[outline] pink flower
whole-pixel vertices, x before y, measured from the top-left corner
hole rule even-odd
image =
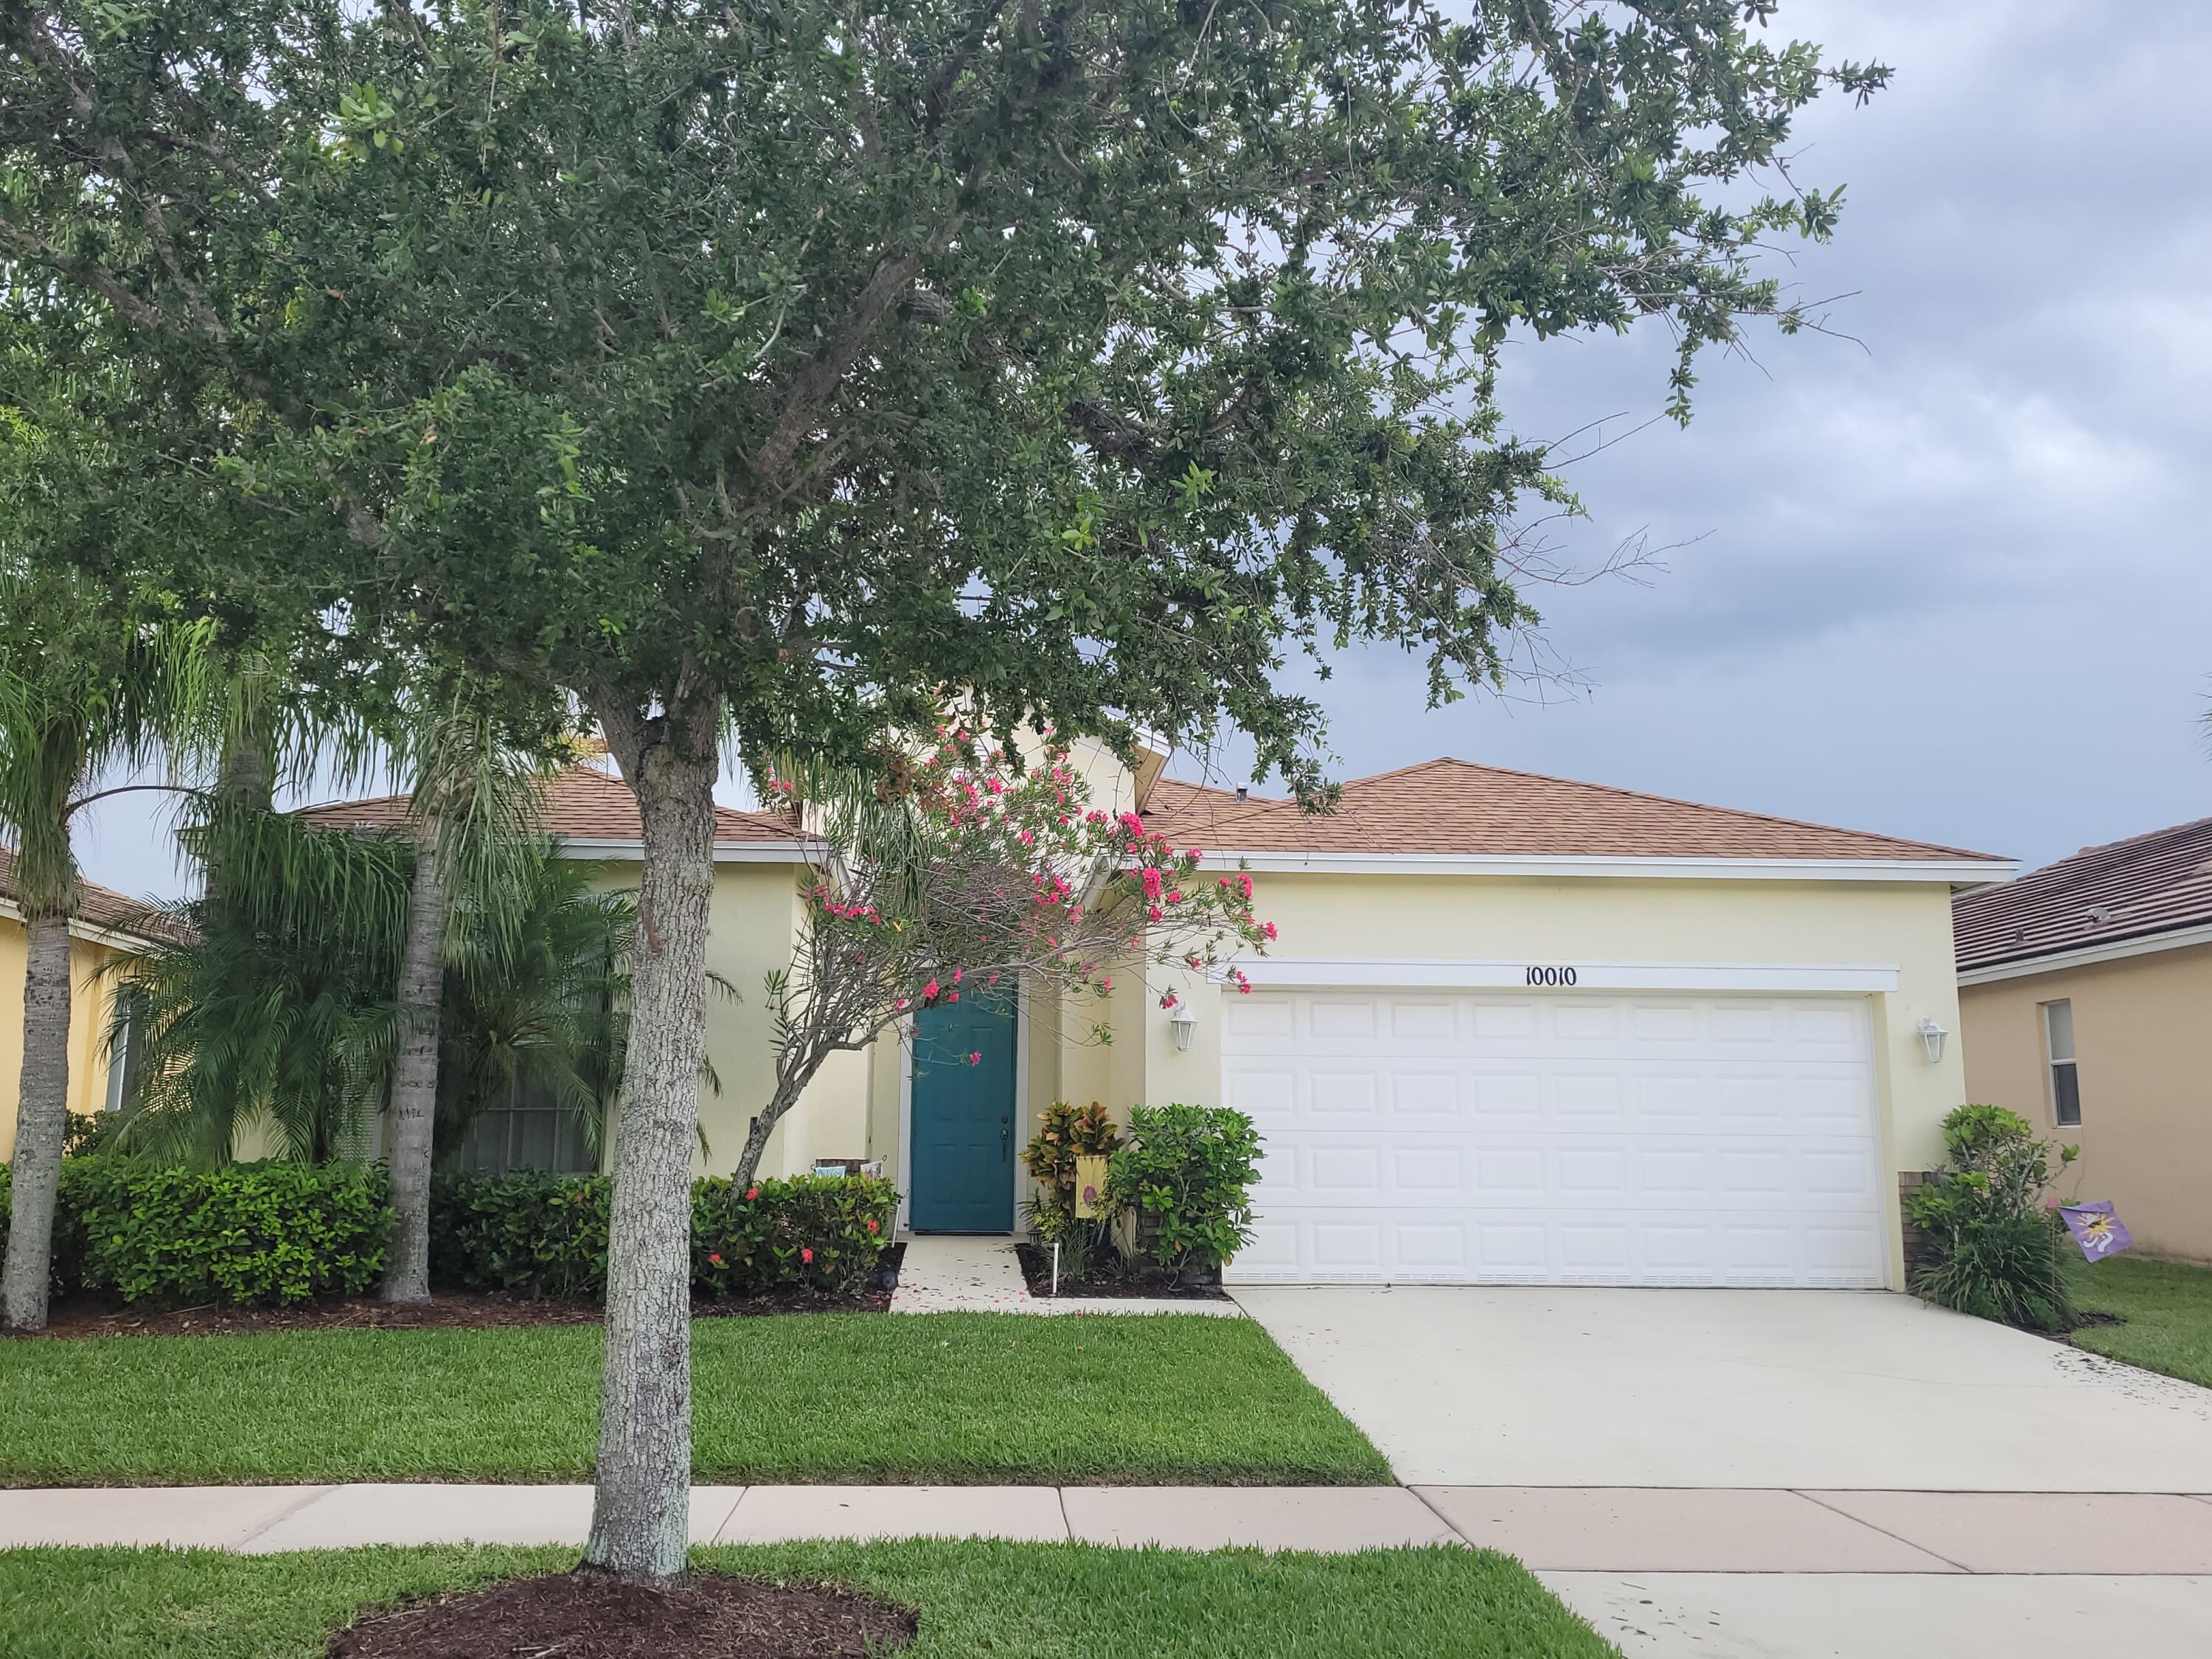
[[[1272,941],[1278,938],[1277,926],[1272,921],[1262,924],[1261,932],[1266,939]]]
[[[1146,866],[1140,871],[1140,879],[1146,899],[1157,901],[1160,896],[1164,888],[1164,881],[1161,872],[1155,867]]]
[[[1159,1006],[1163,1009],[1171,1009],[1178,1005],[1179,998],[1176,993],[1170,991],[1160,997]]]
[[[946,994],[944,1000],[949,1004],[957,1004],[960,1000],[960,994],[957,990]]]
[[[875,1234],[880,1231],[879,1224],[873,1218],[866,1219],[865,1224],[867,1231],[872,1234]]]
[[[811,1247],[803,1247],[801,1252],[802,1263],[811,1264],[814,1258],[814,1253]]]
[[[1156,922],[1162,921],[1164,914],[1160,906],[1155,904],[1148,907],[1148,916],[1151,921]]]
[[[1166,901],[1170,905],[1181,902],[1184,897],[1180,890],[1170,890],[1165,896]]]
[[[710,1264],[717,1267],[724,1266],[724,1260],[721,1255],[716,1253],[710,1253],[707,1258]]]
[[[757,1185],[748,1188],[744,1195],[747,1200],[754,1200],[757,1199],[759,1194],[759,1188]]]
[[[922,993],[923,999],[927,1000],[934,999],[939,994],[939,987],[938,981],[933,976],[925,987]]]
[[[952,983],[957,986],[960,983],[964,975],[964,969],[956,968],[952,976]]]
[[[1113,986],[1113,981],[1110,976],[1103,977],[1100,982],[1100,988],[1102,992],[1111,992]]]
[[[1204,855],[1201,849],[1195,848],[1190,848],[1187,853],[1187,857],[1194,863],[1202,860]]]
[[[981,1056],[979,1051],[970,1053],[968,1057],[969,1063],[973,1066],[980,1066]]]
[[[1249,872],[1240,872],[1237,880],[1242,896],[1248,902],[1252,898],[1254,891],[1254,884]]]

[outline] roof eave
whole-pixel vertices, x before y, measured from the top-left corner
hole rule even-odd
[[[1565,877],[1583,878],[1896,882],[1939,882],[1954,888],[2010,880],[2019,872],[2016,861],[1949,858],[1802,858],[1728,856],[1443,854],[1271,850],[1207,850],[1204,867],[1283,873]]]
[[[2043,951],[2032,955],[1960,967],[1957,983],[1964,987],[2061,971],[2139,956],[2212,945],[2212,921],[2202,921],[2151,932]]]

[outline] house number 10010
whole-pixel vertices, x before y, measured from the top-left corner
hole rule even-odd
[[[1526,969],[1526,983],[1532,987],[1574,987],[1577,982],[1577,971],[1571,967],[1529,965]]]

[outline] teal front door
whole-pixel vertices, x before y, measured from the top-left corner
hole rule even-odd
[[[963,997],[959,1003],[922,1009],[915,1018],[911,1092],[909,1224],[916,1232],[1003,1233],[1012,1231],[1016,1048],[1013,1000]]]

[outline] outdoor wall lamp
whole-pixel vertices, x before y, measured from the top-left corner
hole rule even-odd
[[[1172,1011],[1170,1025],[1175,1048],[1179,1051],[1188,1051],[1191,1046],[1198,1022],[1188,1002],[1178,1001]]]
[[[1923,1016],[1917,1023],[1915,1029],[1922,1044],[1927,1060],[1931,1064],[1940,1064],[1942,1057],[1947,1033],[1946,1029],[1931,1018]]]

